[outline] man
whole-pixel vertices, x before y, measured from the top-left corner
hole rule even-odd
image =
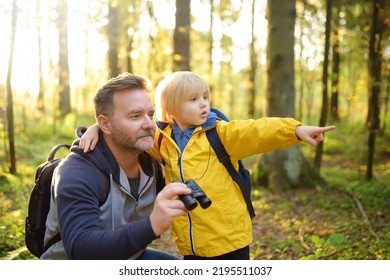
[[[53,196],[46,226],[45,243],[60,231],[61,240],[53,245],[42,255],[42,259],[178,259],[174,255],[147,248],[148,244],[163,233],[169,230],[174,217],[187,214],[184,204],[176,198],[181,194],[189,194],[190,190],[183,183],[172,183],[163,188],[158,194],[156,190],[158,166],[144,151],[152,148],[155,130],[154,115],[154,108],[151,102],[147,80],[139,76],[124,73],[106,83],[97,93],[94,99],[97,123],[102,131],[96,147],[91,153],[82,155],[77,145],[72,147],[73,152],[57,167],[53,179]],[[101,202],[102,194],[107,187],[103,184],[109,184],[108,193]]]

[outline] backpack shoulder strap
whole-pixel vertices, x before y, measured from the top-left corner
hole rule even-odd
[[[158,193],[164,188],[165,184],[165,178],[163,173],[162,166],[157,160],[153,159],[152,158],[153,165],[154,165],[156,181],[156,193]]]
[[[163,138],[163,134],[160,132],[159,131],[158,143],[157,141],[158,148],[160,151],[161,143]],[[161,130],[164,130],[165,128],[168,124],[169,123],[158,122],[157,125]],[[162,163],[160,163],[164,166],[165,166],[165,162],[162,158]]]
[[[223,145],[219,137],[215,127],[206,131],[206,135],[210,144],[214,150],[219,160],[225,167],[234,181],[238,184],[241,190],[247,206],[250,216],[253,217],[255,216],[255,212],[252,203],[250,199],[250,195],[245,190],[245,183],[236,170],[232,164],[230,157]]]

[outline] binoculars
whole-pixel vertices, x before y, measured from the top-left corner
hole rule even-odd
[[[186,182],[185,183],[187,187],[191,190],[191,193],[187,195],[179,195],[179,199],[183,202],[186,208],[190,211],[196,208],[198,204],[197,202],[200,202],[199,203],[203,209],[207,208],[211,205],[212,201],[207,197],[205,193],[200,187],[194,180],[191,179]],[[177,180],[173,181],[176,182],[180,182]]]

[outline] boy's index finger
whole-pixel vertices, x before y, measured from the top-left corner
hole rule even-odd
[[[337,127],[335,126],[329,126],[325,127],[322,127],[321,131],[324,132],[330,131],[335,129]]]

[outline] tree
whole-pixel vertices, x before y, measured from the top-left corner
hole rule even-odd
[[[328,110],[328,103],[329,105],[328,96],[328,71],[329,59],[330,39],[330,35],[332,12],[332,0],[327,0],[326,5],[326,18],[325,39],[324,60],[323,65],[322,88],[322,105],[319,126],[325,126],[327,122]],[[324,141],[321,141],[316,148],[316,152],[314,162],[314,169],[319,173],[322,158]]]
[[[173,71],[189,71],[190,69],[190,14],[190,0],[176,0],[176,23],[174,33],[174,43],[173,66]]]
[[[369,47],[369,59],[368,63],[369,67],[369,84],[368,107],[367,123],[366,124],[369,132],[368,139],[368,151],[367,160],[366,179],[371,180],[373,176],[374,155],[376,136],[380,130],[380,121],[379,117],[380,113],[380,99],[381,77],[382,51],[381,42],[383,33],[386,27],[385,18],[385,4],[386,0],[372,0],[372,12],[370,36]]]
[[[118,55],[120,47],[120,10],[118,5],[118,1],[110,0],[108,7],[108,22],[106,31],[107,35],[109,48],[108,49],[108,60],[109,74],[109,78],[114,77],[120,74],[118,59]]]
[[[340,21],[339,15],[340,11],[340,2],[336,1],[334,9],[335,11],[333,19],[332,46],[332,68],[331,79],[332,85],[331,85],[330,108],[330,120],[333,122],[339,122],[339,86],[340,64],[340,40],[339,36],[340,26],[339,20]]]
[[[294,117],[295,92],[294,87],[294,28],[296,15],[295,6],[295,1],[285,0],[267,1],[268,36],[267,49],[267,87],[266,94],[267,100],[266,113],[268,117]],[[276,191],[282,191],[293,187],[304,186],[310,186],[319,179],[319,175],[312,171],[309,165],[303,156],[299,144],[292,147],[272,152],[265,153],[261,158],[258,168],[260,174],[262,174],[259,182],[264,184]]]
[[[255,51],[256,40],[254,28],[255,26],[255,8],[256,0],[252,0],[251,23],[251,35],[252,39],[250,45],[250,55],[249,59],[250,63],[249,76],[249,83],[248,87],[249,87],[248,110],[248,117],[251,118],[255,118],[256,92],[256,85],[255,81],[256,77],[257,65],[258,64],[257,60],[256,49]]]
[[[37,109],[42,112],[46,111],[45,110],[44,97],[44,89],[42,63],[43,65],[42,56],[42,48],[41,27],[41,17],[40,6],[40,2],[41,1],[37,0],[35,1],[36,5],[37,29],[38,43],[38,56],[39,86],[38,90]]]
[[[68,19],[67,15],[68,11],[67,0],[58,0],[57,7],[57,25],[59,37],[59,62],[58,66],[59,84],[59,106],[60,116],[63,117],[71,112],[70,91],[69,73],[68,52]]]
[[[15,39],[17,18],[17,0],[13,0],[12,13],[12,25],[11,23],[12,28],[10,46],[10,51],[8,67],[7,78],[7,105],[8,135],[10,155],[10,163],[9,172],[12,174],[16,174],[16,162],[15,149],[14,130],[14,126],[13,103],[13,98],[11,81],[13,60],[13,56]]]
[[[208,82],[210,90],[210,92],[213,92],[214,85],[213,84],[213,54],[214,42],[213,33],[214,17],[215,7],[214,0],[210,0],[210,17],[209,21],[210,25],[210,28],[208,36],[209,48],[208,52],[209,54],[208,60],[209,70],[208,68],[209,73],[209,77]]]

